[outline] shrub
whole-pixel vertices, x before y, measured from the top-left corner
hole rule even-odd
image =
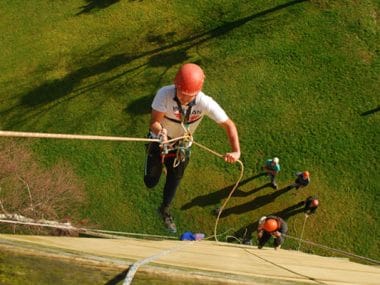
[[[36,221],[43,220],[51,220],[59,222],[79,222],[79,211],[85,200],[84,189],[84,185],[76,175],[68,163],[64,161],[60,161],[48,169],[44,169],[37,161],[25,145],[18,144],[13,141],[7,141],[4,143],[0,144],[0,209],[1,213],[9,216],[17,214]],[[28,226],[18,229],[30,233],[35,233],[52,232],[49,230]],[[55,231],[56,233],[67,234],[65,231]],[[17,228],[13,226],[13,232]]]

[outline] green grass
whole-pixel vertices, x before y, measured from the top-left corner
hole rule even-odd
[[[78,264],[70,263],[66,261],[61,261],[50,258],[43,258],[35,256],[31,256],[4,251],[2,251],[0,255],[1,264],[0,267],[0,280],[2,284],[77,284],[104,284],[108,281],[112,280],[118,274],[117,270],[110,270],[109,268],[93,267],[78,267]]]
[[[127,274],[125,270],[116,267],[92,264],[86,264],[67,259],[58,260],[54,258],[42,256],[30,255],[23,253],[17,253],[10,251],[2,251],[0,254],[0,280],[1,284],[44,284],[122,284]],[[178,284],[176,280],[168,279],[164,277],[151,274],[144,272],[138,272],[133,279],[133,283],[138,285],[149,284],[159,285],[164,284]],[[202,282],[201,280],[199,284],[217,284],[217,281],[213,282]],[[181,284],[193,284],[188,280],[181,280]]]
[[[270,188],[253,191],[267,182],[265,177],[250,180],[238,188],[248,194],[233,197],[227,207],[238,211],[220,220],[219,232],[231,231],[241,233],[247,226],[252,228],[261,215],[273,213],[287,214],[285,210],[311,194],[317,194],[322,202],[317,214],[309,219],[303,237],[309,240],[369,257],[379,259],[379,168],[376,162],[379,152],[379,112],[363,114],[379,107],[379,4],[375,0],[353,1],[314,0],[310,1],[159,1],[49,1],[37,0],[32,2],[8,1],[0,12],[0,67],[0,126],[2,130],[144,137],[147,131],[151,101],[158,87],[171,83],[178,67],[185,62],[197,62],[204,68],[206,75],[204,90],[221,104],[238,126],[245,169],[244,180],[256,175],[265,159],[278,155],[283,169],[278,178],[281,189],[292,182],[296,171],[309,169],[312,180],[311,185],[294,196],[294,190],[275,197]],[[153,190],[146,190],[142,180],[145,146],[141,143],[94,142],[35,139],[30,142],[41,163],[47,167],[62,159],[69,161],[86,185],[88,204],[81,214],[104,229],[156,234],[167,234],[156,214],[156,209],[160,202],[163,181]],[[227,197],[225,188],[235,183],[239,175],[238,167],[224,164],[221,160],[194,146],[190,165],[179,189],[173,206],[179,232],[189,230],[213,234],[215,218],[211,213]],[[225,133],[211,121],[206,118],[194,137],[197,141],[221,153],[228,151]],[[303,221],[303,214],[288,216],[290,235],[299,237]],[[296,249],[297,245],[289,240],[283,247]]]

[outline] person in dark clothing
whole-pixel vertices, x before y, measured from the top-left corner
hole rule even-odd
[[[319,200],[314,196],[309,196],[305,201],[304,212],[307,216],[315,213],[319,205]]]
[[[260,219],[257,231],[258,243],[258,248],[261,249],[269,240],[273,235],[274,239],[274,247],[276,250],[281,248],[284,241],[284,234],[287,234],[288,229],[287,223],[281,218],[277,216],[269,216],[267,217],[265,216]]]
[[[308,171],[304,171],[302,172],[297,172],[296,175],[296,179],[294,183],[291,186],[296,188],[297,190],[300,188],[306,187],[310,182],[310,174]]]

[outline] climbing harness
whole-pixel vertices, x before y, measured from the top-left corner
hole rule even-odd
[[[181,120],[180,124],[184,131],[184,136],[187,136],[184,139],[177,142],[175,147],[176,151],[176,155],[174,160],[173,163],[173,168],[177,167],[180,163],[185,161],[190,155],[190,148],[192,144],[193,139],[189,129],[190,121],[190,117],[192,109],[192,108],[196,103],[196,99],[193,100],[187,104],[188,107],[186,111],[182,108],[182,105],[180,101],[177,96],[174,96],[174,100],[176,101]]]
[[[174,96],[173,100],[177,103],[177,107],[180,115],[180,121],[174,120],[170,118],[166,117],[167,119],[175,122],[180,124],[184,131],[183,139],[177,141],[173,144],[170,145],[168,141],[164,142],[162,136],[160,139],[160,146],[162,150],[161,154],[162,162],[163,163],[166,157],[174,156],[175,158],[173,162],[173,168],[178,167],[180,163],[185,161],[190,155],[190,148],[192,144],[193,140],[191,133],[189,129],[190,123],[190,117],[192,108],[196,103],[195,99],[187,104],[188,108],[184,110],[180,101],[177,96]]]
[[[183,122],[182,121],[181,125],[185,132],[184,137],[185,135],[185,138],[181,140],[178,141],[176,147],[176,155],[173,164],[173,168],[177,167],[180,163],[185,161],[186,159],[190,157],[190,152],[191,152],[190,148],[193,142],[193,138],[188,128],[188,127],[185,126]]]
[[[159,137],[159,143],[161,150],[161,163],[164,163],[165,158],[173,157],[175,158],[173,162],[173,168],[177,167],[180,163],[185,161],[190,155],[190,148],[192,144],[193,140],[193,138],[188,130],[187,129],[185,133],[181,138],[177,138],[174,143],[172,139],[165,141],[163,141],[163,137]]]

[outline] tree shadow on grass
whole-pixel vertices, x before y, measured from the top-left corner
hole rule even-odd
[[[120,0],[84,0],[88,3],[80,8],[83,9],[75,15],[87,14],[97,10],[108,8],[110,6],[118,2],[120,2]]]
[[[130,113],[136,115],[142,115],[147,114],[151,112],[151,104],[153,100],[154,96],[155,95],[147,95],[136,100],[129,104],[124,110],[126,113]]]
[[[238,214],[242,214],[251,211],[255,210],[272,202],[278,197],[284,194],[293,188],[288,186],[284,188],[283,189],[277,190],[272,193],[265,195],[257,197],[253,200],[240,205],[225,209],[221,214],[220,217],[223,218],[233,214],[237,215]],[[269,182],[269,186],[271,185]]]
[[[286,221],[291,217],[304,212],[304,201],[301,201],[280,211],[267,215],[279,216]],[[251,239],[254,232],[257,231],[258,224],[258,220],[243,227],[236,231],[233,235],[234,237],[239,238],[244,241],[250,240]]]
[[[75,91],[77,95],[82,94],[82,92],[90,90],[106,82],[102,81],[96,83],[90,84],[84,87],[76,88],[81,82],[83,80],[92,76],[108,72],[122,65],[130,63],[136,57],[123,54],[117,54],[102,62],[93,65],[80,68],[74,71],[61,79],[52,80],[47,82],[27,93],[21,98],[21,104],[30,107],[36,107],[59,99]],[[141,67],[141,65],[132,69],[128,69],[125,73],[134,71],[136,69]]]
[[[233,184],[214,192],[196,197],[189,202],[185,204],[181,207],[181,210],[186,210],[191,208],[197,206],[203,207],[209,205],[215,205],[219,203],[229,195],[235,184]],[[266,187],[270,187],[270,183],[251,190],[247,192],[240,190],[238,187],[233,194],[233,197],[245,197],[254,193]],[[255,179],[265,175],[265,173],[260,173],[244,180],[239,183],[239,187]]]
[[[123,53],[112,55],[104,61],[99,62],[96,56],[96,50],[89,53],[94,57],[92,61],[97,63],[84,65],[62,78],[48,81],[28,92],[22,95],[20,106],[14,106],[2,112],[1,115],[10,112],[17,107],[33,108],[32,114],[20,116],[20,112],[8,120],[11,125],[5,127],[11,127],[25,120],[29,120],[29,116],[37,117],[43,112],[50,111],[58,105],[54,104],[44,108],[44,105],[54,102],[60,104],[65,101],[70,100],[85,93],[88,94],[91,89],[98,88],[105,84],[109,83],[118,78],[123,77],[144,67],[165,67],[165,70],[157,78],[156,87],[159,86],[162,77],[171,67],[189,60],[188,50],[220,36],[224,35],[255,19],[262,17],[277,11],[307,1],[305,0],[294,0],[269,9],[229,22],[227,22],[220,26],[207,31],[192,35],[177,41],[172,41],[175,32],[169,32],[162,36],[156,36],[150,35],[147,42],[158,41],[162,42],[159,47],[133,54]],[[84,6],[84,10],[90,10],[94,7],[105,8],[117,2],[116,0],[92,1],[88,0],[88,4]],[[95,75],[105,74],[106,79],[100,80],[94,83],[82,86],[84,80]],[[107,73],[117,69],[124,69],[116,74],[107,77]],[[138,102],[133,102],[131,107],[127,106],[125,110],[129,110],[136,106],[141,107]],[[147,57],[145,63],[135,63],[135,61]],[[103,55],[109,50],[105,48],[99,52]],[[117,85],[115,91],[121,89]],[[201,60],[197,63],[202,65]],[[82,62],[87,59],[77,61]],[[40,110],[35,110],[37,106]]]
[[[146,64],[151,67],[157,67],[161,66],[168,67],[178,64],[190,59],[186,51],[195,46],[230,32],[252,20],[305,1],[307,0],[294,0],[249,16],[230,22],[224,24],[208,31],[191,36],[175,42],[166,44],[154,49],[134,54],[116,54],[104,61],[93,65],[82,67],[63,78],[63,79],[50,82],[39,87],[24,96],[22,103],[26,105],[33,106],[55,100],[62,97],[72,91],[75,86],[85,78],[110,71],[123,65],[129,64],[133,61],[148,56]],[[132,71],[130,69],[110,78],[107,82],[114,80],[114,79]],[[171,37],[176,33],[166,33]],[[152,42],[152,35],[147,39]],[[160,38],[162,43],[165,40]],[[94,3],[97,1],[89,1]],[[173,50],[170,49],[177,48]]]

